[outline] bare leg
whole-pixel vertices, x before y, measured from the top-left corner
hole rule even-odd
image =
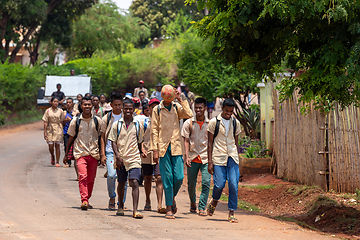
[[[54,144],[48,144],[49,151],[51,155],[52,159],[54,159],[55,161],[54,150]]]
[[[119,210],[120,208],[122,209],[124,208],[124,204],[123,200],[124,196],[124,191],[126,182],[119,182],[118,185],[117,190],[118,194]]]
[[[139,195],[139,184],[138,180],[134,179],[129,179],[129,184],[132,188],[133,207],[133,214],[135,214],[136,213],[138,209]]]
[[[145,207],[147,207],[151,206],[151,202],[150,197],[152,181],[152,175],[147,175],[149,176],[144,176],[144,187],[145,191],[146,199]]]
[[[160,175],[156,175],[155,177],[156,187],[156,192],[158,205],[158,209],[161,208],[162,204],[163,194],[163,186],[162,182],[161,177]]]
[[[60,144],[56,144],[55,142],[56,159],[56,164],[59,164],[60,156]]]

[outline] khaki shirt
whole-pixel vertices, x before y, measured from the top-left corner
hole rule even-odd
[[[182,137],[187,138],[189,138],[190,142],[189,156],[190,160],[194,160],[197,156],[200,156],[200,158],[203,164],[206,164],[208,161],[207,149],[208,139],[208,134],[207,129],[209,121],[209,119],[205,117],[205,119],[201,129],[200,130],[200,125],[198,124],[196,120],[196,116],[194,116],[194,117],[184,122],[181,133]],[[192,120],[192,128],[190,131],[190,123]]]
[[[183,147],[182,138],[180,134],[180,129],[179,122],[181,119],[192,118],[193,114],[191,110],[187,101],[183,101],[180,103],[172,103],[170,112],[166,109],[162,100],[159,106],[161,110],[159,117],[158,111],[158,107],[154,107],[151,120],[151,130],[150,139],[151,145],[150,150],[159,150],[159,157],[163,157],[165,154],[170,143],[171,145],[171,155],[174,156],[183,155],[184,153]],[[176,104],[177,110],[174,108],[173,104]]]
[[[143,126],[144,131],[143,142],[143,146],[146,151],[147,151],[147,157],[145,158],[141,157],[142,163],[144,164],[148,164],[155,165],[155,163],[153,160],[153,151],[150,150],[150,141],[151,123],[151,117],[149,117],[147,123],[147,127],[145,131],[145,124],[144,126],[145,120],[142,120],[140,124]]]
[[[128,171],[133,168],[141,168],[141,163],[140,152],[137,144],[143,142],[143,127],[139,122],[139,132],[138,134],[139,138],[137,141],[137,134],[135,124],[136,120],[133,120],[127,128],[123,118],[121,118],[117,123],[113,124],[109,134],[108,139],[113,142],[116,142],[120,157],[123,161],[127,172]],[[121,123],[121,128],[120,133],[118,138],[118,124]]]
[[[144,87],[142,88],[138,87],[134,89],[134,96],[132,97],[138,97],[139,99],[139,93],[140,91],[144,91],[145,93],[145,97],[148,98],[148,90]]]
[[[110,114],[111,113],[107,113],[102,119],[100,127],[100,131],[101,133],[105,133],[105,144],[106,146],[106,142],[108,139],[109,133],[113,124],[114,120],[114,117],[112,113],[110,120],[108,125],[107,123],[108,119],[108,114]]]
[[[96,111],[94,107],[92,109],[92,115],[94,115],[100,118],[101,119],[104,115],[105,112],[103,108],[101,107],[100,106],[97,112]]]
[[[98,131],[96,130],[96,126],[92,115],[90,118],[84,119],[82,113],[80,116],[81,122],[80,120],[79,131],[77,137],[74,142],[74,146],[73,151],[75,159],[79,159],[80,157],[92,155],[91,156],[98,160],[100,159],[98,141],[100,134],[100,130]],[[76,134],[76,116],[71,121],[69,126],[68,133],[69,135],[74,137]],[[101,120],[98,116],[97,118],[99,126],[99,130],[100,128]]]
[[[43,121],[48,123],[47,130],[46,128],[46,133],[48,138],[48,142],[52,141],[59,142],[63,140],[63,124],[64,117],[65,115],[63,110],[59,108],[55,109],[54,111],[52,107],[49,107],[45,112],[42,119]]]
[[[212,155],[212,160],[214,165],[224,166],[228,165],[227,164],[228,157],[230,157],[239,165],[239,157],[238,152],[233,133],[233,116],[230,120],[230,124],[228,134],[229,135],[225,136],[226,130],[224,124],[222,120],[221,114],[210,120],[208,127],[208,131],[214,135],[216,123],[216,119],[219,119],[220,121],[219,131],[217,137],[214,139]],[[235,136],[238,136],[240,134],[241,130],[240,122],[236,119],[236,131]]]

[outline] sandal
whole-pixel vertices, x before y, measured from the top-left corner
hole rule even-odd
[[[158,213],[162,214],[166,214],[166,208],[161,207],[160,206],[157,210]]]
[[[230,217],[229,215],[228,221],[231,223],[238,223],[238,219],[233,215],[231,215]]]
[[[59,167],[60,167],[60,164],[57,164],[54,166]]]
[[[199,216],[207,216],[207,212],[206,214],[205,210],[199,210]]]
[[[210,216],[212,216],[214,213],[216,207],[213,205],[212,204],[212,200],[211,200],[208,205],[207,208],[207,214]]]
[[[172,214],[166,214],[165,217],[165,219],[175,219],[175,216]]]
[[[119,208],[116,213],[117,216],[124,216],[124,209],[120,208]]]
[[[55,165],[55,160],[53,156],[51,156],[51,165]]]
[[[88,202],[83,202],[81,206],[81,210],[87,210],[88,208]]]
[[[197,213],[196,207],[190,207],[190,212],[193,213]]]
[[[151,206],[150,205],[148,206],[145,205],[144,207],[144,211],[151,211]]]
[[[133,218],[138,219],[142,219],[143,217],[143,215],[141,213],[137,212],[133,214]]]
[[[113,211],[114,209],[115,211],[115,203],[111,203],[111,201],[110,203],[111,199],[109,200],[108,209]]]

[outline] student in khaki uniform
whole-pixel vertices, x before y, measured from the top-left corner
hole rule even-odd
[[[212,216],[214,212],[222,193],[222,191],[225,186],[227,179],[229,188],[229,197],[228,204],[229,214],[228,221],[232,223],[236,223],[239,221],[235,218],[234,213],[237,209],[238,193],[238,186],[240,174],[239,172],[238,137],[241,131],[240,123],[232,115],[234,111],[235,103],[233,99],[228,98],[223,101],[222,112],[218,116],[210,120],[208,127],[208,172],[213,175],[214,186],[213,190],[212,199],[207,208],[208,215]]]
[[[99,105],[100,103],[99,96],[93,96],[92,101],[93,106],[92,111],[92,115],[97,116],[101,119],[104,115],[104,109]]]
[[[79,117],[73,118],[68,129],[69,141],[64,159],[64,162],[68,160],[68,155],[70,147],[73,142],[73,154],[76,160],[79,176],[79,189],[81,197],[81,209],[86,210],[93,207],[89,203],[89,199],[91,198],[98,164],[100,164],[100,157],[98,144],[100,135],[99,126],[101,120],[98,116],[93,116],[91,112],[92,106],[91,98],[87,97],[84,97],[81,103],[82,113]]]
[[[100,127],[101,135],[101,164],[107,167],[107,186],[109,198],[108,208],[111,210],[115,210],[115,198],[116,200],[115,184],[117,177],[116,170],[114,166],[115,161],[114,160],[114,153],[112,147],[111,142],[108,138],[112,125],[122,118],[122,96],[118,93],[113,93],[111,96],[111,102],[110,104],[112,108],[112,112],[106,114],[102,119],[101,128]]]
[[[51,165],[55,165],[54,147],[55,145],[56,161],[56,167],[60,167],[59,161],[60,159],[60,143],[63,138],[63,131],[64,111],[58,107],[59,103],[59,99],[56,97],[52,97],[50,101],[51,107],[46,110],[44,114],[42,119],[44,122],[44,139],[48,142],[49,151],[51,155]]]
[[[183,126],[181,134],[184,139],[185,153],[185,160],[187,167],[188,186],[188,190],[190,201],[190,211],[196,214],[196,184],[199,171],[201,172],[202,180],[202,184],[201,193],[199,201],[199,216],[207,216],[205,210],[210,189],[211,176],[208,171],[208,163],[207,148],[208,136],[207,129],[209,121],[205,116],[206,106],[206,100],[203,98],[196,98],[195,100],[194,109],[196,114],[193,118],[186,120]]]
[[[126,181],[129,180],[129,184],[132,188],[133,208],[133,218],[141,219],[144,216],[138,212],[139,190],[139,183],[141,172],[140,144],[143,140],[143,129],[139,122],[133,119],[134,105],[133,101],[127,98],[123,103],[123,116],[117,123],[112,125],[108,139],[112,142],[112,146],[116,160],[118,183],[118,190],[119,208],[116,215],[123,216],[124,214],[124,205],[123,200]]]
[[[150,198],[151,190],[153,175],[155,176],[156,189],[157,203],[158,201],[157,210],[158,213],[166,213],[166,209],[162,208],[163,190],[163,185],[161,179],[160,173],[159,164],[155,163],[153,159],[153,153],[150,149],[150,143],[151,121],[151,114],[153,110],[160,102],[158,99],[155,98],[150,100],[148,107],[143,109],[143,112],[149,112],[150,116],[139,123],[144,127],[144,136],[142,144],[142,152],[141,157],[142,163],[142,167],[144,179],[144,187],[146,199],[144,210],[147,211],[151,211],[151,202]],[[144,107],[147,105],[145,103]]]
[[[151,125],[151,137],[150,135],[151,145],[150,150],[153,150],[153,158],[155,163],[159,162],[160,172],[165,194],[166,210],[167,212],[164,218],[171,219],[175,219],[174,215],[177,211],[175,198],[181,186],[184,177],[183,154],[183,146],[180,131],[179,120],[186,118],[191,118],[193,114],[187,101],[182,100],[179,92],[175,89],[165,85],[162,89],[162,98],[164,99],[153,111]],[[174,94],[179,103],[172,102],[173,99],[168,98],[168,96]],[[172,93],[169,92],[171,89]]]

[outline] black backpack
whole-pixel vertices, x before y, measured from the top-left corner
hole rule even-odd
[[[213,143],[214,141],[217,136],[219,132],[220,122],[220,121],[216,116],[216,123],[213,139]],[[236,129],[237,125],[236,123],[236,119],[234,118],[232,118],[233,122],[232,120],[233,124],[233,134],[235,140]]]

